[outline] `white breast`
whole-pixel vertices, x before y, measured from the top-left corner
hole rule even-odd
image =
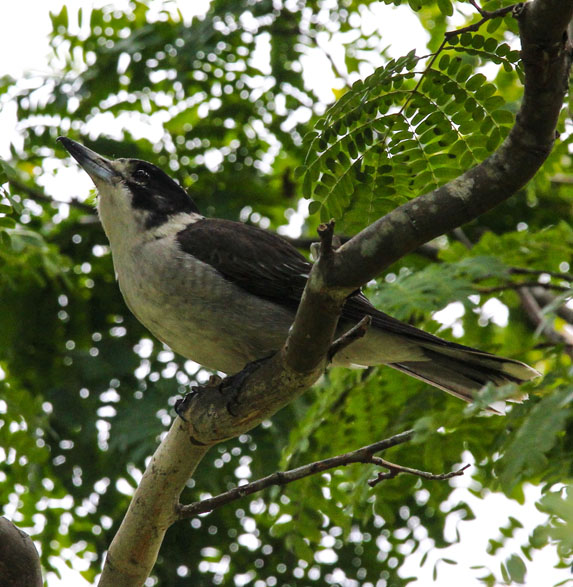
[[[267,355],[281,347],[294,317],[293,313],[279,306],[251,295],[226,280],[212,267],[182,252],[173,236],[144,242],[122,251],[113,251],[114,264],[122,294],[131,311],[155,336],[167,344],[175,351],[207,367],[230,373],[238,371],[251,361]]]

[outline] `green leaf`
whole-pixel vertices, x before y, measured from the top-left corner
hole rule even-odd
[[[311,202],[310,200],[308,211],[309,209],[309,214],[312,215],[316,214],[319,210],[322,204],[318,201],[312,200]]]
[[[50,13],[50,17],[52,24],[53,30],[60,32],[68,28],[68,15],[67,6],[63,5],[59,13]]]
[[[13,228],[17,225],[14,219],[9,217],[0,217],[0,228]]]
[[[568,385],[554,391],[541,399],[530,412],[521,426],[513,435],[513,439],[507,448],[503,458],[498,465],[501,485],[505,493],[509,494],[514,486],[525,476],[530,477],[541,472],[547,465],[546,453],[553,447],[571,411],[571,400],[573,400],[573,388]]]
[[[438,0],[438,6],[442,14],[446,16],[451,16],[453,13],[453,8],[452,3],[448,0]]]
[[[510,558],[506,560],[506,568],[510,578],[513,583],[521,584],[525,584],[525,578],[527,570],[526,566],[522,559],[517,555],[513,554]]]
[[[306,171],[306,166],[301,165],[301,166],[296,167],[294,171],[294,179],[296,180],[301,179]]]

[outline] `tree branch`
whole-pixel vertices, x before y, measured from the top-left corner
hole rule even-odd
[[[9,178],[9,183],[17,192],[21,192],[33,200],[54,204],[66,204],[72,207],[87,213],[95,217],[97,215],[94,207],[75,198],[68,201],[57,200],[46,194],[42,191],[36,188],[30,186],[16,178]]]
[[[557,284],[533,282],[525,282],[517,283],[509,282],[501,285],[484,288],[477,287],[475,292],[482,294],[489,294],[510,289],[517,290],[528,287],[535,287],[543,289],[552,289],[557,291],[568,292],[572,291],[570,287],[558,285]]]
[[[191,518],[199,514],[209,512],[223,505],[273,486],[283,486],[300,479],[335,468],[355,463],[380,464],[374,461],[373,454],[410,441],[414,433],[411,429],[386,439],[344,454],[318,461],[284,472],[279,471],[251,483],[236,487],[220,495],[187,505],[181,505],[178,509],[180,519],[186,519]],[[396,472],[409,472],[416,471],[386,462],[382,467],[400,469]],[[420,476],[430,479],[440,477],[422,471]],[[453,475],[449,473],[445,475]]]
[[[395,464],[378,457],[372,457],[370,461],[372,463],[388,469],[388,473],[379,473],[375,479],[368,481],[368,483],[372,488],[382,481],[388,479],[393,478],[400,474],[408,474],[429,480],[447,480],[456,476],[461,476],[470,465],[466,465],[459,469],[448,473],[436,474]]]
[[[177,511],[179,496],[183,490],[187,481],[208,450],[209,446],[199,446],[189,442],[189,425],[177,418],[171,428],[155,452],[142,478],[120,527],[111,543],[98,586],[131,587],[143,585],[154,565],[166,531],[177,519]]]
[[[212,386],[199,387],[179,406],[178,413],[191,423],[194,441],[203,444],[210,444],[234,437],[252,428],[296,398],[312,385],[322,374],[326,367],[340,313],[346,297],[344,292],[327,289],[325,276],[330,270],[335,251],[332,247],[334,225],[333,221],[319,226],[320,256],[312,268],[295,319],[283,348],[271,357],[248,366],[241,372],[224,381],[214,390]]]
[[[338,339],[334,341],[329,350],[328,357],[329,362],[341,351],[365,335],[372,322],[372,317],[366,314],[357,324],[341,335]]]
[[[440,250],[439,247],[429,243],[424,243],[414,250],[413,253],[434,261],[438,260]],[[279,236],[299,249],[311,250],[312,246],[318,242],[316,239],[309,237],[291,237],[284,235],[279,235]],[[348,242],[351,238],[351,237],[340,235],[337,236],[341,244]]]
[[[561,279],[565,281],[573,282],[573,274],[558,272],[551,271],[517,267],[512,267],[508,270],[510,274],[527,275],[535,275],[539,276],[544,275],[548,275],[552,277],[557,279]],[[535,285],[541,285],[536,283]]]
[[[445,33],[445,38],[448,39],[454,36],[469,32],[477,32],[483,24],[495,18],[503,17],[508,14],[513,12],[522,4],[516,4],[501,8],[494,11],[488,11],[484,10],[473,0],[468,0],[476,9],[482,17],[479,21],[473,24],[451,31]]]
[[[183,419],[177,419],[154,455],[133,497],[127,513],[110,547],[102,575],[98,587],[132,587],[144,584],[154,565],[166,530],[176,520],[179,497],[187,481],[211,445],[249,430],[276,412],[306,390],[318,379],[325,369],[339,316],[345,297],[338,292],[331,293],[325,286],[324,274],[330,266],[334,252],[331,247],[334,226],[333,222],[320,226],[319,235],[321,239],[320,256],[313,266],[293,325],[283,348],[271,357],[247,368],[242,372],[221,382],[218,386],[209,385],[201,387],[187,396],[177,410]]]
[[[529,289],[537,302],[542,308],[542,312],[546,312],[546,307],[552,307],[556,315],[569,324],[573,325],[573,309],[567,306],[564,302],[536,284],[537,285]]]
[[[564,350],[569,356],[573,357],[573,348],[571,345],[573,339],[570,335],[562,334],[556,331],[549,323],[533,294],[529,289],[524,287],[518,290],[522,305],[532,325],[548,339],[553,344],[560,345],[564,345]]]
[[[499,149],[479,165],[464,173],[454,180],[397,208],[368,227],[336,251],[333,270],[329,275],[329,285],[350,292],[376,276],[392,263],[422,244],[475,218],[508,198],[530,180],[549,154],[555,141],[555,129],[567,87],[571,56],[565,32],[573,13],[573,2],[560,0],[536,0],[523,6],[518,18],[520,28],[525,76],[524,98],[513,128]]]

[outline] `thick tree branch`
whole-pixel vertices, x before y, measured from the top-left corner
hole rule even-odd
[[[196,446],[189,442],[189,426],[180,419],[176,419],[171,428],[156,451],[142,478],[120,527],[110,546],[98,586],[133,587],[144,584],[154,565],[166,531],[176,521],[179,496],[183,490],[187,481],[210,447],[204,446]]]
[[[320,226],[321,255],[312,268],[295,321],[283,349],[268,359],[247,367],[243,372],[224,380],[218,386],[206,385],[189,394],[177,410],[183,419],[177,419],[154,455],[133,498],[127,513],[110,547],[98,587],[131,587],[143,585],[153,567],[166,530],[176,520],[179,497],[187,481],[211,445],[251,429],[283,407],[311,386],[323,372],[326,366],[344,296],[337,292],[333,296],[325,287],[324,273],[329,267],[334,252],[331,248],[334,224]]]
[[[326,288],[324,275],[329,271],[334,253],[332,246],[334,222],[318,227],[321,241],[319,258],[313,267],[293,324],[284,347],[270,358],[249,366],[244,371],[225,380],[216,388],[209,386],[199,388],[179,406],[178,413],[192,424],[195,443],[210,444],[236,436],[257,425],[305,391],[320,377],[327,365],[340,312],[346,296],[338,291],[332,292]]]

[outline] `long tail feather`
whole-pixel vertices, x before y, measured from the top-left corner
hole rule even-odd
[[[541,374],[524,363],[475,350],[455,348],[445,346],[423,345],[423,352],[426,360],[407,361],[388,365],[411,376],[426,382],[468,402],[472,401],[476,392],[490,382],[497,386],[512,382],[520,383],[533,379]],[[514,401],[522,401],[527,396],[523,394],[514,398]]]

